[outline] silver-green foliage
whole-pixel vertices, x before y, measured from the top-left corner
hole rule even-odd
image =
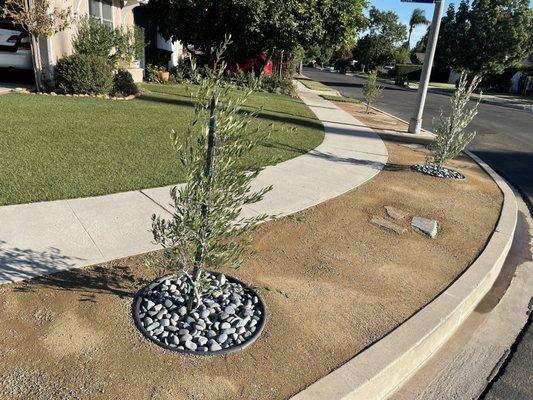
[[[451,110],[447,116],[442,109],[439,117],[434,125],[436,137],[430,146],[432,154],[428,156],[426,162],[441,167],[447,162],[455,157],[467,147],[477,133],[465,131],[477,114],[479,101],[473,107],[469,107],[470,98],[480,81],[480,77],[475,76],[468,85],[466,74],[462,74],[460,78],[458,86],[451,99]]]
[[[199,85],[194,88],[195,107],[193,119],[184,139],[172,132],[172,139],[186,174],[186,185],[178,190],[175,186],[171,191],[173,206],[172,218],[166,219],[153,215],[152,220],[152,230],[155,241],[163,246],[168,268],[176,274],[185,274],[188,278],[197,305],[206,285],[202,275],[206,269],[215,270],[222,266],[239,267],[250,242],[249,232],[260,222],[269,217],[265,215],[246,218],[240,216],[243,205],[258,202],[271,186],[255,192],[251,191],[251,182],[260,173],[260,168],[244,169],[240,160],[265,138],[266,134],[255,123],[254,114],[244,111],[243,106],[253,92],[254,88],[238,92],[223,84],[223,77],[226,66],[221,58],[229,42],[229,38],[217,51],[214,65],[195,78]],[[198,73],[193,62],[193,75]]]
[[[363,87],[363,94],[366,101],[366,113],[368,113],[371,106],[377,99],[381,96],[383,89],[377,82],[377,72],[375,69],[369,76]]]

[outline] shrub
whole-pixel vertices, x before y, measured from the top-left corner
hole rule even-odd
[[[277,76],[272,76],[270,77],[262,77],[260,88],[265,91],[272,93],[278,93],[295,97],[296,95],[296,91],[295,87],[291,78],[280,78]]]
[[[115,44],[115,30],[104,24],[94,18],[86,18],[81,20],[78,25],[78,33],[76,37],[73,41],[73,47],[76,54],[94,55],[106,58],[110,56],[112,50]]]
[[[170,83],[180,83],[171,73],[169,76],[169,80],[166,81],[160,78],[160,72],[166,72],[167,68],[151,64],[147,64],[145,68],[144,81],[151,83],[157,83],[161,84]]]
[[[242,72],[234,73],[226,71],[224,75],[224,83],[228,83],[242,89],[256,88],[255,90],[273,93],[278,93],[292,96],[296,96],[296,90],[291,78],[284,77],[280,78],[278,75],[266,76],[263,75],[259,80],[253,72]]]
[[[155,66],[151,64],[147,64],[145,67],[144,74],[144,79],[146,82],[153,83],[158,83],[159,81],[159,77],[158,79],[157,73],[159,69]]]
[[[139,90],[132,77],[131,73],[123,69],[119,69],[115,75],[114,74],[112,93],[115,96],[119,95],[123,96],[127,96],[137,94]]]
[[[81,54],[75,54],[63,58],[58,61],[56,68],[56,82],[58,88],[63,92],[77,94],[108,94],[113,84],[113,78],[112,67],[106,58],[93,55]]]
[[[454,158],[462,151],[463,151],[475,136],[476,132],[466,132],[466,129],[477,114],[479,101],[474,107],[468,108],[471,96],[480,81],[479,77],[474,77],[469,85],[467,85],[467,79],[465,74],[461,74],[457,89],[451,99],[451,110],[449,115],[444,115],[442,109],[440,116],[436,122],[435,127],[436,138],[429,147],[432,152],[425,162],[435,165],[440,168],[448,161]]]
[[[94,55],[108,58],[111,63],[115,66],[119,64],[128,64],[141,57],[145,45],[144,40],[144,35],[141,29],[137,27],[133,28],[119,28],[113,29],[103,24],[95,18],[90,17],[80,20],[78,27],[78,34],[72,43],[76,54]]]

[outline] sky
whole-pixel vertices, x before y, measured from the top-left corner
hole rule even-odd
[[[398,0],[370,0],[370,4],[381,10],[388,10],[396,12],[399,16],[401,22],[407,25],[412,12],[416,7],[425,10],[427,20],[432,20],[432,17],[434,8],[434,4],[412,3],[405,3]],[[415,28],[413,31],[410,44],[412,48],[426,32],[427,26],[422,25]],[[450,3],[455,3],[456,9],[461,0],[445,0],[445,11]],[[533,5],[533,0],[529,2]]]

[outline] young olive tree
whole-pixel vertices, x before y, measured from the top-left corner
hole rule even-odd
[[[68,27],[72,20],[71,7],[60,8],[51,6],[50,0],[5,0],[2,10],[2,16],[23,27],[31,37],[32,60],[37,90],[40,91],[43,87],[43,75],[45,72],[42,63],[39,42],[42,38],[50,37]]]
[[[366,112],[368,115],[371,105],[377,100],[378,100],[382,93],[383,89],[377,82],[377,72],[375,69],[369,76],[363,87],[363,95],[366,101]]]
[[[172,218],[168,220],[154,215],[152,219],[152,230],[155,242],[163,246],[168,268],[177,274],[186,276],[189,282],[190,292],[188,308],[193,309],[200,304],[202,294],[208,289],[207,281],[201,276],[208,269],[216,270],[224,265],[238,267],[250,243],[249,232],[260,222],[266,219],[267,215],[245,218],[240,216],[243,205],[258,202],[271,187],[254,192],[250,188],[251,182],[261,172],[259,167],[245,168],[241,159],[266,137],[253,121],[254,115],[246,112],[243,107],[255,88],[237,93],[229,86],[223,84],[223,77],[226,66],[222,57],[231,40],[227,39],[215,52],[215,63],[200,76],[193,61],[192,71],[198,84],[195,96],[194,116],[184,139],[173,131],[172,139],[186,173],[186,185],[178,190],[175,186],[171,191],[173,210]]]
[[[477,114],[479,101],[472,107],[468,107],[471,96],[481,80],[479,76],[474,76],[468,86],[467,81],[467,76],[463,73],[460,78],[457,89],[451,99],[451,110],[449,115],[445,115],[442,109],[434,129],[437,136],[430,146],[432,154],[427,157],[426,162],[436,166],[442,168],[444,164],[455,157],[466,148],[475,136],[476,132],[467,132],[466,129]]]

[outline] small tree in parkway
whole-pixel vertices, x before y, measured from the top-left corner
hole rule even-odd
[[[240,217],[242,206],[260,200],[270,187],[254,192],[250,188],[251,181],[259,174],[260,168],[243,166],[242,157],[249,153],[265,136],[258,127],[253,127],[253,115],[243,110],[243,106],[255,88],[235,94],[228,85],[224,86],[222,81],[226,66],[221,58],[231,40],[227,39],[216,51],[214,65],[206,70],[203,77],[196,73],[194,61],[192,69],[199,84],[196,88],[194,118],[184,139],[173,131],[172,139],[186,173],[186,185],[178,190],[175,186],[171,191],[173,206],[172,218],[166,219],[154,215],[152,230],[155,241],[163,246],[168,268],[179,276],[186,276],[189,283],[189,309],[194,309],[200,304],[202,296],[210,290],[209,281],[203,278],[206,270],[215,270],[225,265],[238,267],[250,241],[247,234],[260,222],[266,219],[266,214],[249,218]]]
[[[369,76],[363,87],[363,94],[366,101],[366,113],[369,113],[370,108],[375,101],[378,100],[382,93],[383,89],[377,82],[377,72],[375,69]]]
[[[454,158],[465,149],[475,136],[476,132],[466,132],[468,126],[476,116],[479,102],[473,107],[468,107],[472,93],[476,88],[480,81],[480,77],[476,76],[472,78],[471,83],[467,86],[467,78],[466,74],[462,74],[460,78],[458,86],[451,100],[451,110],[449,115],[444,115],[443,110],[435,125],[435,131],[437,136],[430,146],[432,154],[428,156],[426,162],[441,169],[445,163]]]

